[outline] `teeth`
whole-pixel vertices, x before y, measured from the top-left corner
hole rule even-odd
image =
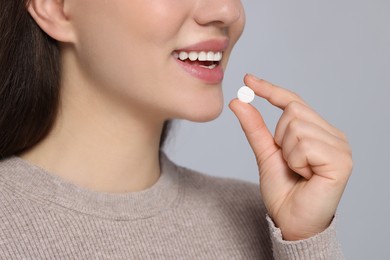
[[[214,59],[220,61],[222,58],[222,52],[218,52],[214,54]]]
[[[213,61],[214,59],[214,53],[212,52],[208,52],[207,55],[207,60],[209,61]]]
[[[203,51],[199,53],[198,56],[198,60],[201,61],[206,61],[207,60],[207,56],[206,52]]]
[[[183,61],[187,59],[189,59],[192,61],[198,60],[201,61],[213,61],[218,62],[216,61],[221,61],[223,55],[222,52],[213,52],[211,51],[207,52],[203,51],[199,52],[192,51],[190,52],[180,51],[179,53],[175,52],[173,54],[175,58],[178,58]]]
[[[186,60],[188,57],[189,56],[187,52],[180,52],[179,55],[179,59],[182,60]]]
[[[198,58],[198,54],[195,52],[190,52],[189,55],[188,54],[190,60],[193,61],[197,60]]]

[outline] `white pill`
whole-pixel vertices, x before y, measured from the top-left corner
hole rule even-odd
[[[246,103],[250,103],[254,100],[255,94],[253,90],[246,86],[244,86],[240,88],[237,93],[237,96],[239,100]]]

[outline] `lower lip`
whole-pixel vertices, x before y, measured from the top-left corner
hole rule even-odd
[[[224,76],[224,72],[221,65],[219,64],[214,68],[210,69],[202,67],[198,65],[193,65],[183,62],[178,59],[174,57],[173,57],[180,66],[188,73],[194,77],[195,77],[209,84],[218,84],[222,82]]]

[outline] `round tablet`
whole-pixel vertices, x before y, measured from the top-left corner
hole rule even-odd
[[[239,100],[246,103],[250,103],[254,100],[255,94],[253,90],[246,86],[244,86],[240,88],[237,93],[237,96]]]

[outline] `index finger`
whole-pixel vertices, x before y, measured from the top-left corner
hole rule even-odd
[[[273,84],[262,79],[259,79],[252,75],[247,74],[244,79],[245,84],[247,85],[254,91],[256,95],[261,97],[265,99],[273,105],[283,110],[284,110],[289,103],[293,102],[297,102],[302,104],[308,106],[298,95],[286,89],[277,86]]]

